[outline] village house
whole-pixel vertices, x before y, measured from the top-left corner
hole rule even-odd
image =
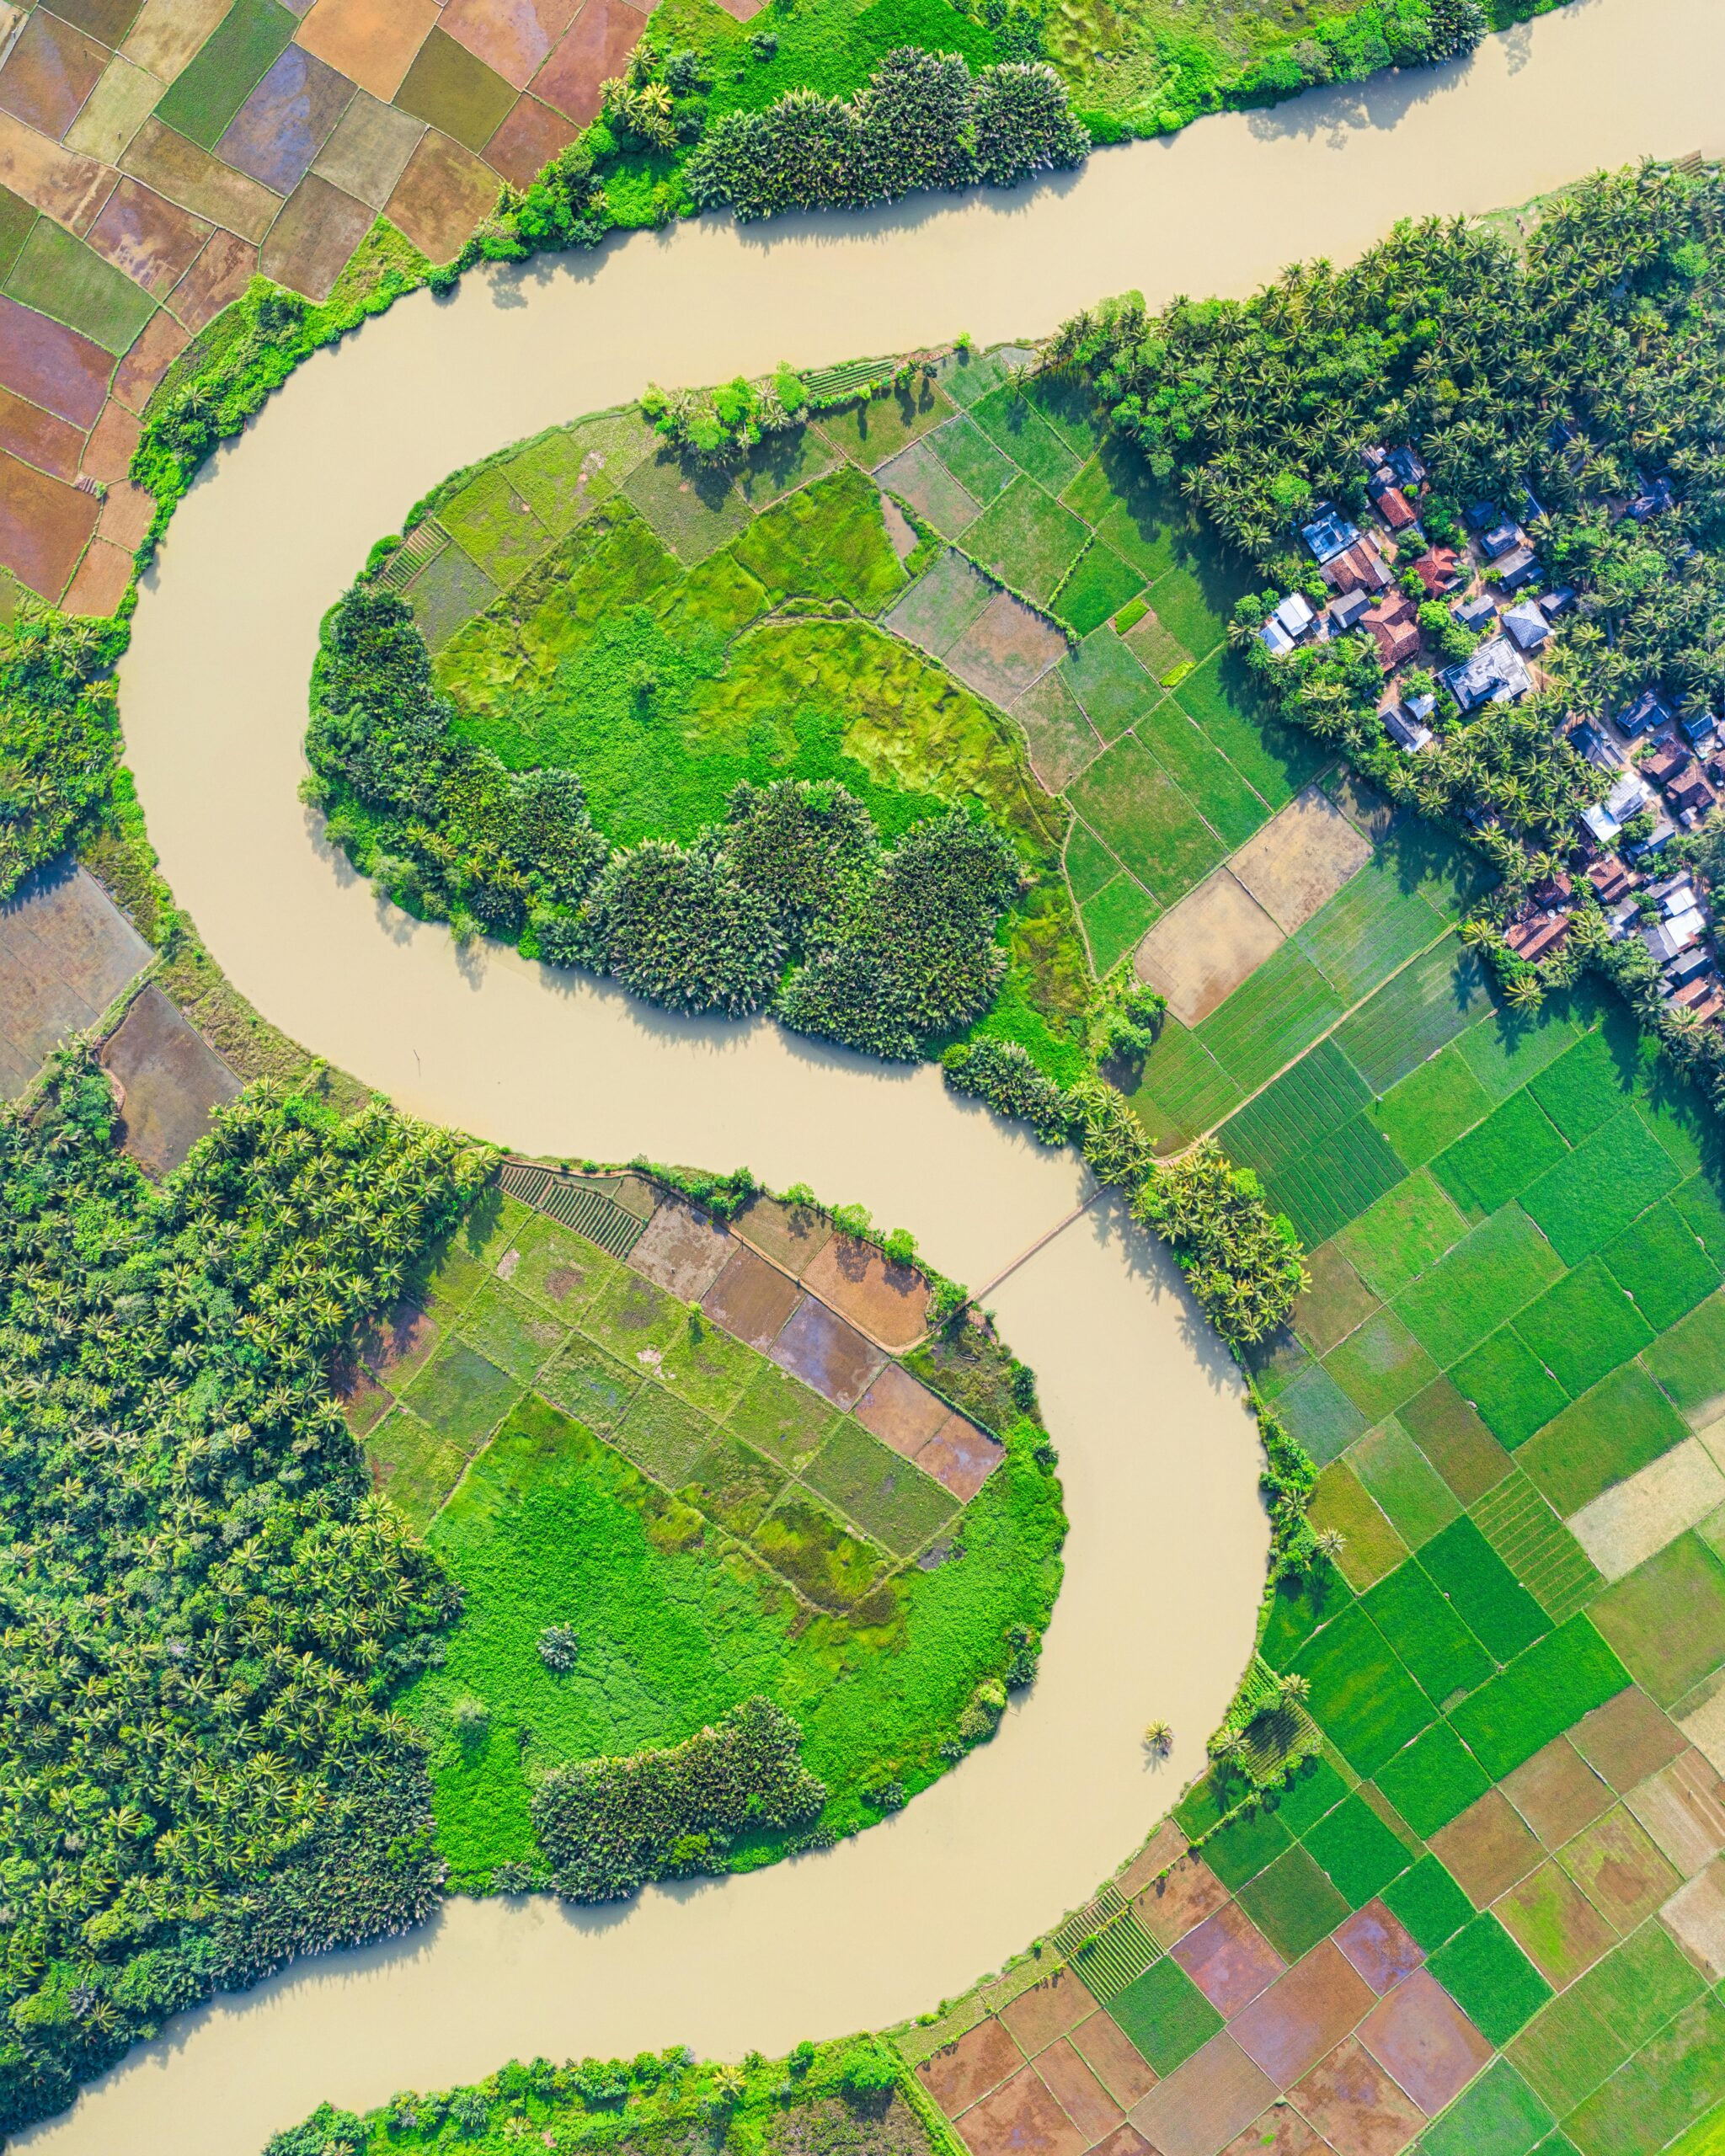
[[[1516,701],[1532,689],[1532,679],[1520,654],[1508,638],[1498,634],[1482,643],[1466,660],[1445,670],[1440,678],[1465,717],[1490,704]]]
[[[1302,536],[1320,567],[1359,543],[1362,536],[1358,526],[1343,517],[1332,504],[1321,504],[1313,520],[1303,527]]]
[[[1411,600],[1398,592],[1386,596],[1368,609],[1362,618],[1362,625],[1373,638],[1386,672],[1409,661],[1418,650],[1419,635],[1417,611]]]
[[[1550,625],[1537,602],[1528,600],[1506,610],[1502,616],[1503,627],[1524,654],[1536,653],[1550,642],[1551,635]]]
[[[1460,582],[1460,558],[1455,550],[1444,547],[1434,547],[1411,563],[1412,569],[1420,579],[1429,598],[1436,599],[1454,590]]]
[[[1357,590],[1378,591],[1388,589],[1393,581],[1388,565],[1369,541],[1356,538],[1356,542],[1322,562],[1319,574],[1332,590],[1343,594]]]
[[[1317,618],[1315,610],[1301,592],[1295,592],[1282,600],[1260,630],[1260,639],[1272,654],[1279,656],[1290,649],[1312,627]]]
[[[1541,564],[1531,549],[1524,545],[1517,547],[1502,556],[1492,566],[1499,588],[1513,593],[1541,579],[1543,574]]]
[[[1454,616],[1464,627],[1477,632],[1482,632],[1494,627],[1497,619],[1497,609],[1493,600],[1488,593],[1482,591],[1457,601],[1450,609]]]
[[[1365,589],[1354,589],[1339,594],[1328,603],[1326,612],[1332,634],[1343,632],[1355,627],[1370,609],[1371,601]]]
[[[1648,688],[1627,707],[1616,716],[1615,723],[1622,734],[1632,739],[1656,726],[1670,724],[1674,714],[1656,690]]]

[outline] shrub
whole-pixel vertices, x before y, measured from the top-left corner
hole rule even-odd
[[[825,1802],[826,1789],[801,1764],[799,1726],[768,1700],[756,1695],[679,1745],[560,1767],[546,1778],[531,1802],[534,1827],[553,1867],[553,1882],[558,1892],[580,1903],[628,1898],[649,1879],[701,1871],[726,1850],[735,1836],[752,1826],[781,1828],[814,1819]]]
[[[739,883],[764,899],[787,933],[799,937],[821,913],[841,906],[875,857],[877,842],[873,820],[857,798],[835,782],[781,781],[762,787],[740,784],[729,798],[724,846]]]
[[[690,159],[686,176],[692,198],[701,206],[729,205],[743,221],[797,209],[862,207],[927,189],[953,189],[977,181],[1010,186],[1034,169],[1067,168],[1083,161],[1091,146],[1089,135],[1068,107],[1064,85],[1046,64],[1017,61],[985,70],[975,78],[959,56],[899,47],[887,54],[864,90],[850,104],[805,89],[790,91],[763,112],[729,112],[713,122]]]
[[[594,885],[587,905],[585,937],[590,963],[636,992],[675,1009],[741,1015],[761,1008],[771,997],[784,954],[783,944],[766,901],[738,881],[720,845],[705,836],[687,848],[653,840],[612,855]]]
[[[579,1656],[579,1638],[574,1627],[567,1624],[554,1624],[542,1630],[537,1643],[537,1650],[543,1666],[555,1673],[568,1673],[576,1667]]]
[[[1158,1166],[1144,1180],[1133,1203],[1134,1216],[1162,1235],[1172,1249],[1198,1302],[1225,1338],[1237,1348],[1261,1341],[1284,1321],[1306,1280],[1297,1237],[1285,1216],[1270,1214],[1255,1173],[1234,1168],[1213,1141],[1204,1141],[1178,1161]]]
[[[1010,844],[993,827],[955,813],[916,824],[836,918],[820,924],[812,939],[816,947],[782,989],[777,1007],[782,1022],[797,1030],[825,1036],[883,1057],[910,1060],[927,1037],[956,1030],[980,1015],[994,999],[1004,971],[1006,957],[993,941],[996,922],[1023,888],[1021,874]]]
[[[1017,1043],[985,1038],[969,1043],[959,1043],[946,1050],[942,1059],[943,1081],[953,1091],[981,1098],[1001,1115],[1028,1122],[1041,1142],[1052,1145],[1065,1142],[1072,1129],[1072,1107],[1064,1091],[1039,1070],[1026,1050]]]

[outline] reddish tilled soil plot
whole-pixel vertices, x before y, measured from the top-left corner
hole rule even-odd
[[[253,243],[262,240],[280,208],[279,197],[168,128],[154,116],[146,121],[121,157],[123,168],[177,204]]]
[[[841,1408],[850,1410],[877,1374],[884,1358],[874,1345],[812,1296],[805,1295],[772,1348],[772,1359]]]
[[[1356,2039],[1350,2036],[1315,2068],[1291,2093],[1292,2102],[1339,2156],[1399,2156],[1425,2124],[1425,2116]]]
[[[959,2118],[956,2129],[974,2156],[1083,2156],[1090,2140],[1075,2127],[1032,2066],[1026,2066],[1016,2077]]]
[[[1037,2056],[1036,2067],[1042,2079],[1088,2144],[1122,2125],[1124,2114],[1067,2039],[1063,2037]]]
[[[1375,1992],[1381,1995],[1423,1962],[1423,1951],[1381,1902],[1374,1900],[1354,1913],[1334,1934],[1337,1945]]]
[[[369,207],[317,175],[309,173],[296,188],[261,249],[259,267],[265,275],[317,302],[327,297],[342,270],[373,221]]]
[[[1164,1948],[1170,1947],[1204,1919],[1215,1913],[1229,1898],[1226,1888],[1199,1854],[1189,1854],[1178,1860],[1163,1876],[1155,1881],[1136,1898],[1133,1907],[1144,1926]]]
[[[810,1262],[803,1276],[806,1284],[881,1345],[899,1352],[916,1343],[926,1333],[928,1290],[922,1276],[914,1267],[893,1263],[872,1245],[837,1235]]]
[[[141,414],[152,393],[174,360],[190,341],[190,332],[165,309],[153,317],[128,354],[122,360],[114,378],[114,395],[126,408]]]
[[[0,560],[19,580],[45,598],[56,599],[65,587],[95,526],[99,507],[94,497],[45,474],[9,456],[0,454]]]
[[[1132,2121],[1162,2156],[1213,2156],[1263,2112],[1277,2095],[1274,2085],[1226,2031],[1215,2036],[1133,2109]]]
[[[523,187],[529,185],[542,166],[574,138],[577,131],[570,121],[534,97],[523,95],[485,147],[485,161],[516,185]]]
[[[1380,2001],[1358,2031],[1360,2041],[1424,2111],[1435,2116],[1490,2060],[1493,2048],[1442,1988],[1423,1970],[1418,1970]]]
[[[813,1207],[786,1204],[770,1197],[753,1198],[737,1217],[735,1225],[739,1234],[793,1276],[800,1278],[812,1261],[832,1238],[834,1231],[829,1222]]]
[[[1501,1789],[1548,1849],[1560,1848],[1610,1808],[1612,1791],[1564,1737],[1559,1737],[1503,1780]]]
[[[109,485],[97,526],[100,538],[130,552],[135,550],[142,542],[153,515],[153,498],[143,488],[124,480]]]
[[[948,1418],[947,1405],[897,1364],[889,1363],[857,1404],[856,1418],[873,1435],[905,1458],[914,1458]]]
[[[138,419],[111,399],[84,446],[81,466],[85,473],[105,484],[124,482],[142,428]]]
[[[628,1257],[629,1265],[684,1303],[699,1300],[717,1279],[736,1246],[729,1234],[708,1216],[680,1200],[668,1199],[659,1207]]]
[[[1630,1688],[1583,1719],[1573,1733],[1577,1749],[1614,1790],[1624,1791],[1657,1771],[1686,1748],[1685,1739],[1652,1700],[1637,1688]]]
[[[191,334],[195,334],[243,291],[258,270],[258,248],[225,230],[215,232],[168,302],[171,311]]]
[[[112,186],[113,173],[95,159],[75,154],[51,141],[13,115],[0,114],[0,183],[77,234],[85,232]]]
[[[737,1244],[714,1283],[702,1299],[702,1309],[715,1322],[734,1336],[764,1353],[801,1298],[797,1284],[753,1251]]]
[[[1287,1968],[1286,1962],[1236,1903],[1231,1901],[1176,1945],[1173,1956],[1226,2020],[1240,2012]]]
[[[108,55],[102,45],[42,8],[31,14],[0,72],[0,109],[56,141],[65,133],[102,73]]]
[[[88,243],[113,265],[160,299],[166,296],[193,263],[211,233],[211,224],[169,201],[136,179],[127,177],[120,179],[89,231]]]
[[[1189,1844],[1174,1821],[1167,1818],[1159,1824],[1143,1847],[1116,1879],[1119,1890],[1130,1897],[1138,1894],[1187,1851]]]
[[[91,340],[0,295],[0,384],[83,430],[94,426],[106,400],[108,378],[114,365],[113,357]]]
[[[432,0],[317,0],[300,25],[294,41],[384,102],[393,99],[425,39],[439,18]]]
[[[1491,1790],[1431,1838],[1432,1848],[1477,1907],[1484,1908],[1535,1868],[1543,1854],[1537,1842],[1500,1792]]]
[[[120,1129],[123,1145],[148,1174],[159,1178],[178,1167],[209,1128],[216,1110],[239,1093],[239,1081],[166,995],[152,984],[135,1000],[118,1029],[102,1046],[99,1060],[122,1090]]]
[[[1638,1822],[1621,1807],[1604,1817],[1562,1853],[1560,1862],[1590,1901],[1622,1935],[1626,1935],[1652,1915],[1680,1883],[1677,1871],[1660,1853]]]
[[[1664,1919],[1694,1962],[1714,1983],[1725,1977],[1725,1862],[1716,1860],[1673,1897],[1663,1913]]]
[[[1324,2145],[1306,2121],[1285,2104],[1276,2105],[1223,2151],[1223,2156],[1328,2156]]]
[[[325,144],[355,93],[354,84],[312,54],[291,45],[276,60],[228,126],[217,146],[218,154],[241,171],[282,195],[291,195]]]
[[[60,478],[70,481],[77,472],[84,441],[81,431],[4,389],[0,389],[0,450],[8,451],[27,462]]]
[[[498,192],[497,177],[477,157],[434,129],[428,129],[409,163],[387,205],[387,215],[435,264],[453,259],[480,221],[494,205]]]
[[[441,18],[441,28],[516,88],[524,88],[568,28],[578,0],[450,0]]]
[[[918,2079],[948,2117],[964,2111],[1014,2073],[1023,2063],[1023,2057],[1007,2029],[997,2020],[991,2017],[916,2068]]]
[[[949,670],[979,693],[1005,707],[1066,653],[1065,638],[1050,623],[1009,594],[1000,591],[948,650],[944,662]]]
[[[1231,2026],[1236,2041],[1280,2088],[1286,2088],[1338,2042],[1371,2007],[1374,1994],[1332,1940],[1324,1940],[1236,2017]]]
[[[133,551],[97,537],[87,549],[61,603],[69,615],[103,617],[111,615],[121,599],[131,578]]]
[[[622,0],[585,0],[579,13],[532,83],[534,94],[584,127],[598,115],[601,83],[619,74],[644,29],[646,16]]]
[[[149,960],[149,947],[91,877],[62,865],[33,875],[0,909],[0,1061],[23,1065],[19,1084],[33,1075],[46,1055],[68,1033],[89,1027]]]
[[[1100,2010],[1079,2024],[1068,2040],[1123,2109],[1130,2109],[1155,2086],[1158,2077],[1111,2016]]]
[[[916,1465],[939,1481],[962,1502],[969,1502],[1004,1458],[1004,1447],[958,1413],[949,1413],[946,1420],[916,1454]]]
[[[1049,1981],[1033,1986],[1002,2009],[1001,2017],[1026,2056],[1034,2057],[1097,2009],[1097,2002],[1080,1977],[1069,1969],[1063,1969]]]
[[[1662,1853],[1686,1879],[1700,1870],[1725,1844],[1725,1785],[1701,1753],[1692,1751],[1683,1755],[1626,1798],[1628,1807]]]

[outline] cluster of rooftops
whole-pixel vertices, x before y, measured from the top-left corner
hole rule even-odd
[[[1529,531],[1544,515],[1533,494],[1524,491],[1519,518],[1482,499],[1467,507],[1461,547],[1433,544],[1422,526],[1418,501],[1429,475],[1416,450],[1407,446],[1365,449],[1369,508],[1363,525],[1325,503],[1300,531],[1330,595],[1321,606],[1299,590],[1281,600],[1258,633],[1273,657],[1356,631],[1372,637],[1386,682],[1377,716],[1402,751],[1416,755],[1431,743],[1438,698],[1427,670],[1415,668],[1422,652],[1421,606],[1401,585],[1410,569],[1429,601],[1445,600],[1455,620],[1480,639],[1467,656],[1436,671],[1435,680],[1463,718],[1528,695],[1540,679],[1540,657],[1577,596],[1567,586],[1549,587]],[[1711,712],[1679,718],[1657,689],[1647,689],[1617,712],[1567,723],[1567,739],[1595,767],[1616,776],[1604,799],[1578,818],[1575,846],[1582,869],[1619,937],[1638,932],[1663,972],[1669,1001],[1710,1021],[1725,1012],[1725,990],[1712,951],[1706,895],[1687,872],[1663,875],[1660,857],[1671,841],[1714,808],[1725,788],[1725,733]],[[1577,892],[1573,878],[1562,870],[1533,889],[1504,931],[1507,947],[1530,963],[1557,953],[1567,937]],[[1624,512],[1641,522],[1675,504],[1669,478],[1646,480]]]

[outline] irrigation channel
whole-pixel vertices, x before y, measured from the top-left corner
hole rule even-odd
[[[447,301],[417,296],[305,367],[192,490],[143,594],[120,683],[127,750],[166,874],[232,979],[270,1017],[310,1047],[422,1114],[536,1151],[748,1165],[779,1186],[799,1179],[916,1231],[935,1263],[969,1281],[994,1279],[1085,1195],[1081,1172],[945,1094],[935,1071],[894,1072],[790,1040],[770,1026],[680,1022],[494,951],[462,957],[446,933],[387,911],[332,859],[295,794],[318,623],[378,536],[451,468],[542,427],[665,385],[904,349],[964,330],[983,341],[1039,333],[1109,291],[1242,292],[1296,254],[1352,255],[1402,216],[1518,203],[1596,166],[1721,147],[1725,13],[1717,0],[1579,0],[1569,9],[1490,42],[1468,65],[1198,125],[1174,140],[1098,153],[1082,173],[1039,189],[743,230],[707,219],[578,259],[471,278]],[[353,2106],[481,2075],[510,2055],[617,2054],[680,2041],[718,2056],[894,2020],[964,1987],[1088,1896],[1194,1770],[1249,1651],[1266,1541],[1250,1421],[1236,1377],[1181,1297],[1168,1267],[1101,1203],[1035,1251],[991,1297],[1008,1339],[1039,1370],[1072,1518],[1065,1579],[1037,1684],[987,1745],[900,1815],[838,1849],[745,1878],[648,1892],[625,1910],[574,1913],[542,1899],[455,1903],[414,1936],[300,1967],[249,1993],[184,2017],[22,2145],[35,2156],[246,2156],[324,2095]],[[1173,1724],[1174,1758],[1152,1769],[1140,1737],[1152,1715]]]

